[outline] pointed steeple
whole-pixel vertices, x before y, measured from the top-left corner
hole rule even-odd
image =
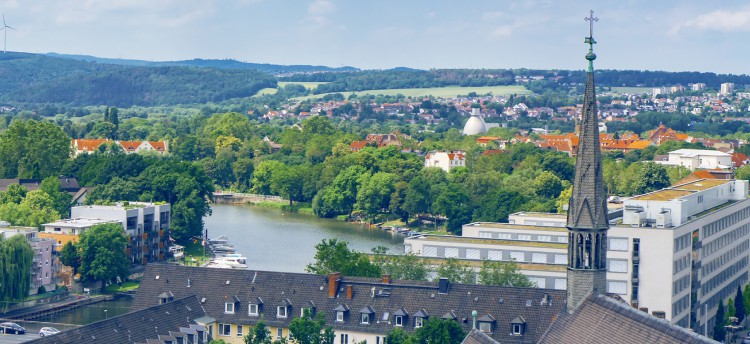
[[[567,306],[569,312],[573,312],[591,293],[606,293],[606,239],[608,227],[606,195],[602,173],[602,161],[600,147],[593,65],[596,56],[593,52],[593,44],[596,43],[592,35],[593,22],[598,21],[591,10],[591,16],[585,19],[591,22],[590,36],[585,38],[585,43],[589,44],[589,51],[585,58],[589,61],[579,135],[579,143],[576,162],[576,168],[572,193],[569,203],[567,226],[569,231]]]

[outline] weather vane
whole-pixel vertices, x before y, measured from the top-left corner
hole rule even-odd
[[[585,21],[589,21],[590,23],[590,33],[589,37],[592,38],[593,36],[593,24],[594,22],[598,22],[599,19],[594,17],[593,16],[594,11],[592,9],[590,12],[590,16],[584,18]]]

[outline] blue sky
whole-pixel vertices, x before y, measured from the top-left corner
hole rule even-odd
[[[417,68],[503,68],[584,69],[586,48],[582,40],[588,33],[588,24],[583,20],[592,8],[600,20],[595,26],[597,68],[712,72],[750,75],[750,43],[750,3],[743,1],[647,1],[643,0],[555,1],[521,0],[517,1],[371,0],[17,0],[0,0],[0,11],[5,13],[7,24],[20,30],[8,32],[8,49],[12,51],[51,52],[161,61],[197,58],[228,58],[251,62],[282,64],[348,65],[366,69],[383,69],[401,66]]]

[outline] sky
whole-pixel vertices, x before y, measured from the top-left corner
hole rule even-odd
[[[0,0],[0,10],[5,14],[6,24],[16,29],[7,31],[7,50],[40,53],[50,52],[157,61],[193,59],[231,59],[255,63],[324,65],[333,67],[350,66],[364,69],[413,68],[493,68],[582,69],[586,67],[584,37],[589,35],[589,24],[584,19],[592,9],[599,21],[594,24],[595,51],[598,57],[594,66],[599,69],[689,71],[741,74],[750,74],[750,1],[643,0],[481,0],[459,1],[433,0]]]

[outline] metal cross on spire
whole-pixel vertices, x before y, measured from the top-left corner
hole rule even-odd
[[[584,18],[585,20],[590,22],[590,33],[589,37],[593,37],[593,23],[598,21],[600,19],[593,17],[594,10],[590,10],[590,16]]]

